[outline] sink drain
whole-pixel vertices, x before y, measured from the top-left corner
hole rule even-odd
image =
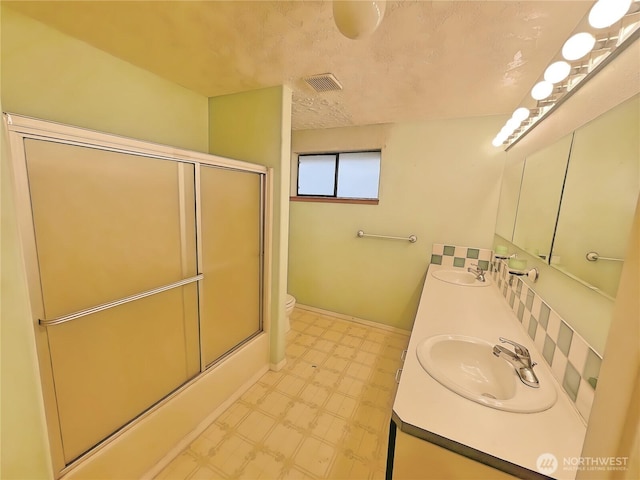
[[[481,395],[492,399],[496,399],[497,398],[493,395],[489,393],[484,393]]]

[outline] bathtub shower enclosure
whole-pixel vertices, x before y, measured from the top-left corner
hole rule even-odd
[[[7,115],[18,212],[50,441],[55,472],[61,474],[158,404],[254,337],[263,333],[265,216],[268,171],[265,167],[113,136],[14,115]]]

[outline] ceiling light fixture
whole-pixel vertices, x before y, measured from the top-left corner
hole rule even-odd
[[[621,52],[640,38],[640,0],[598,0],[577,27],[531,90],[531,96],[527,95],[513,114],[493,140],[492,144],[497,147],[505,145],[507,150],[512,146],[542,120],[553,111]]]
[[[628,11],[633,0],[598,0],[591,9],[588,18],[589,23],[593,28],[600,29],[609,27],[621,19]]]
[[[565,43],[562,49],[562,54],[565,60],[571,61],[580,59],[589,53],[595,45],[596,41],[595,37],[591,34],[587,32],[581,32],[570,37]]]
[[[341,33],[346,37],[352,39],[359,39],[367,36],[373,33],[379,26],[383,18],[386,7],[386,0],[333,0],[333,10],[334,22]]]

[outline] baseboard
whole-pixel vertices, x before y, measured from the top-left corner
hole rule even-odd
[[[267,372],[269,368],[265,366],[256,373],[204,419],[197,427],[184,437],[157,463],[142,476],[140,480],[151,480],[157,476],[174,459],[206,430],[227,408],[237,400]]]
[[[280,361],[280,362],[276,364],[270,363],[269,367],[271,371],[275,371],[276,372],[282,370],[286,364],[287,363],[286,358],[285,358]]]
[[[361,324],[371,327],[376,328],[390,332],[408,336],[410,336],[411,332],[407,330],[401,329],[356,317],[338,313],[310,306],[297,303],[296,308],[328,316],[331,316],[339,319]]]

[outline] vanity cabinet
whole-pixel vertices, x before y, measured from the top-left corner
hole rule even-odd
[[[386,480],[433,480],[456,479],[481,479],[506,480],[519,478],[506,473],[409,434],[402,431],[392,422],[390,430],[389,457],[392,461],[388,462]]]
[[[575,471],[559,467],[549,475],[541,472],[538,462],[543,454],[553,454],[558,460],[579,457],[585,430],[584,424],[567,396],[563,395],[550,370],[540,359],[536,346],[505,301],[494,279],[488,278],[487,284],[477,287],[445,281],[456,273],[465,273],[465,269],[431,264],[428,270],[393,406],[388,455],[387,479],[505,479],[509,478],[575,480]],[[542,384],[535,395],[528,396],[524,383],[520,389],[515,369],[512,373],[516,388],[497,403],[460,394],[434,378],[423,365],[418,354],[429,339],[461,336],[483,344],[496,345],[501,337],[510,339],[524,346],[538,364],[536,372]],[[453,350],[454,355],[434,356],[433,361],[445,361],[455,357],[462,368],[481,372],[488,366],[463,355],[461,350]],[[548,401],[543,389],[555,399],[550,405],[529,402]],[[497,381],[508,386],[508,375]],[[490,348],[486,353],[493,359]]]

